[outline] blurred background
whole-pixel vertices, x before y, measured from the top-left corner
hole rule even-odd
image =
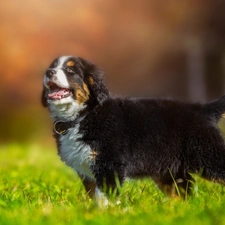
[[[0,6],[0,92],[0,143],[9,142],[37,142],[43,144],[50,144],[55,143],[51,137],[52,122],[46,109],[42,108],[40,100],[43,76],[45,71],[53,59],[61,55],[76,55],[91,60],[105,71],[105,81],[112,94],[119,96],[137,96],[168,97],[197,102],[204,102],[217,98],[225,93],[225,0],[123,0],[119,1],[114,0],[8,0],[2,2]]]

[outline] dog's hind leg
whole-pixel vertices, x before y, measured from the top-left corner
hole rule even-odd
[[[204,178],[215,182],[221,183],[225,185],[225,146],[218,146],[217,144],[217,149],[211,149],[212,152],[210,153],[206,152],[202,158],[202,163],[200,169],[202,171],[200,175]]]
[[[165,194],[171,197],[180,197],[184,199],[186,199],[189,194],[190,196],[192,185],[193,187],[194,179],[190,176],[192,175],[187,174],[185,177],[175,178],[172,177],[165,179],[162,178],[160,179],[156,177],[152,177],[153,181],[157,184],[158,188]]]
[[[195,137],[195,139],[190,140],[191,145],[187,155],[186,162],[187,170],[192,173],[200,174],[205,179],[225,184],[225,143],[223,138],[219,130],[214,127],[210,127],[208,130],[204,130]]]

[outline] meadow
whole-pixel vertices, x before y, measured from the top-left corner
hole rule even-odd
[[[135,181],[131,180],[127,181],[122,189],[119,198],[122,204],[118,205],[114,203],[118,200],[112,197],[110,205],[106,208],[98,208],[94,202],[88,198],[82,185],[76,173],[62,163],[57,155],[56,150],[52,147],[43,146],[32,144],[27,145],[15,144],[2,144],[0,147],[0,224],[5,225],[42,224],[40,225],[74,224],[78,225],[87,224],[136,224],[140,225],[153,224],[161,225],[168,224],[189,224],[202,224],[206,225],[211,224],[225,224],[225,189],[222,185],[206,181],[195,175],[196,183],[193,189],[193,196],[184,201],[179,199],[174,199],[166,197],[159,191],[154,183],[149,179]]]

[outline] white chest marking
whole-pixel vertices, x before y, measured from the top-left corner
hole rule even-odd
[[[55,120],[61,120],[63,121],[72,120],[70,121],[75,120],[80,111],[86,108],[87,107],[83,104],[80,104],[70,96],[69,97],[61,99],[62,100],[55,100],[54,103],[50,104],[49,108],[51,112],[51,117]],[[51,100],[48,101],[51,102]]]
[[[94,179],[94,176],[90,168],[90,167],[92,163],[91,154],[91,150],[90,146],[82,142],[80,139],[82,136],[79,132],[79,123],[76,127],[68,129],[67,133],[66,134],[61,136],[60,139],[61,146],[60,147],[60,154],[62,161],[64,161],[67,165],[71,167],[80,174],[84,175],[93,179]]]

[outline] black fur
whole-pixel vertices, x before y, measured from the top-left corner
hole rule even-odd
[[[191,186],[194,181],[190,174],[191,173],[201,174],[206,179],[224,183],[225,179],[225,142],[217,124],[222,115],[225,111],[225,96],[214,102],[203,104],[195,104],[163,99],[132,99],[114,98],[110,96],[108,91],[102,81],[102,72],[89,62],[81,59],[83,67],[84,81],[87,84],[90,91],[90,99],[85,103],[92,106],[86,108],[80,115],[85,115],[84,119],[80,122],[80,134],[82,134],[82,141],[90,146],[96,153],[96,157],[93,161],[91,169],[95,177],[97,186],[101,188],[106,184],[107,187],[116,187],[115,177],[119,179],[121,186],[126,178],[150,177],[154,180],[161,190],[168,194],[179,194],[183,197],[191,191]],[[90,84],[87,79],[91,76],[95,84]],[[174,182],[176,182],[179,189],[174,190]]]
[[[83,135],[83,141],[89,144],[92,148],[97,150],[98,156],[92,168],[97,180],[97,185],[102,186],[104,177],[107,185],[115,187],[115,172],[119,178],[121,185],[126,177],[153,177],[162,189],[172,187],[175,179],[185,192],[189,181],[193,182],[190,173],[201,173],[204,178],[221,182],[225,181],[225,149],[224,140],[216,123],[222,112],[216,110],[221,107],[221,103],[225,107],[225,102],[224,98],[210,104],[205,105],[182,103],[177,101],[154,99],[116,99],[110,98],[105,101],[102,106],[98,106],[91,112],[87,116],[81,123],[80,131]],[[189,182],[189,189],[191,185]]]
[[[91,95],[92,99],[95,99],[95,103],[100,104],[102,104],[103,101],[109,97],[109,92],[108,90],[103,83],[103,71],[97,67],[92,63],[88,61],[81,58],[79,58],[83,66],[84,80],[85,83],[89,85],[88,86],[90,91],[90,97]],[[91,85],[89,80],[87,80],[91,77],[92,78],[94,83],[92,84]]]

